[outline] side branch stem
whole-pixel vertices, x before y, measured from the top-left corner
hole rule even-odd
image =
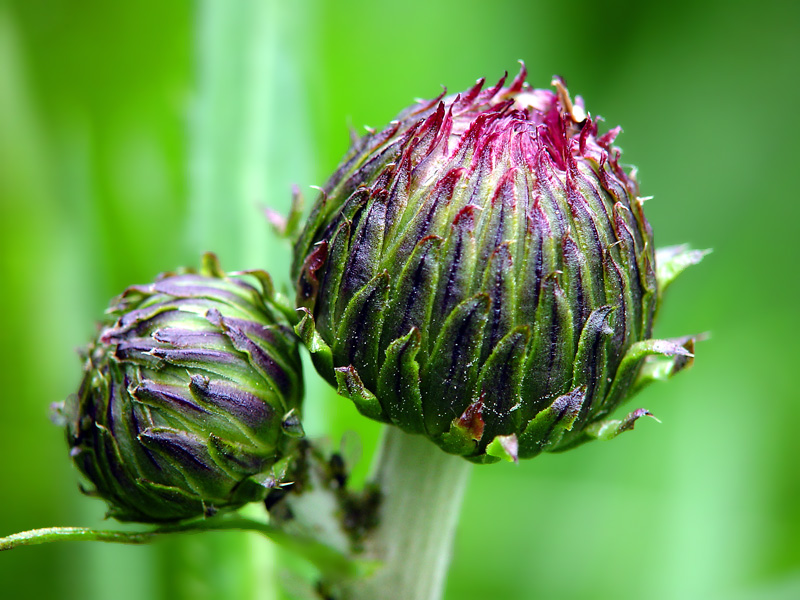
[[[270,539],[275,543],[296,553],[315,565],[326,576],[335,578],[344,577],[358,577],[364,568],[361,562],[351,560],[335,549],[311,539],[296,535],[291,535],[271,525],[254,520],[240,517],[212,519],[184,524],[162,527],[148,531],[119,531],[74,527],[56,527],[31,530],[14,534],[0,539],[0,551],[13,549],[18,547],[62,541],[91,541],[128,544],[145,544],[165,535],[209,531],[228,531],[232,530],[257,532]]]
[[[270,525],[253,520],[239,517],[196,522],[178,525],[161,527],[148,531],[126,531],[100,530],[78,527],[56,527],[36,529],[17,533],[0,539],[0,551],[13,549],[17,547],[42,544],[61,541],[91,541],[128,544],[144,544],[152,541],[159,535],[207,531],[240,530],[255,531],[271,538],[281,537],[285,534]]]
[[[20,532],[0,539],[0,551],[9,550],[23,546],[36,545],[59,541],[95,541],[131,544],[143,544],[151,541],[158,532],[132,532],[101,530],[94,530],[89,528],[71,527],[50,527]]]

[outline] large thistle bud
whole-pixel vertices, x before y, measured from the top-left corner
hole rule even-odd
[[[682,268],[699,260],[703,253],[671,248],[657,269],[651,228],[646,220],[634,175],[624,170],[613,142],[619,128],[599,136],[596,119],[587,115],[580,97],[573,104],[561,80],[555,79],[555,91],[534,89],[525,83],[525,67],[507,88],[504,80],[485,90],[482,80],[462,94],[419,103],[400,114],[386,129],[359,139],[324,188],[296,245],[293,275],[297,283],[297,303],[305,315],[297,329],[313,353],[316,368],[367,416],[427,436],[445,450],[480,462],[534,456],[542,450],[560,450],[594,437],[614,437],[648,411],[640,410],[619,421],[602,420],[646,381],[674,373],[691,360],[691,340],[663,341],[650,339],[654,316],[665,286]]]
[[[62,408],[73,461],[96,489],[88,493],[101,497],[109,503],[109,515],[121,520],[161,522],[214,514],[217,510],[237,507],[247,502],[263,499],[268,488],[279,484],[282,460],[294,437],[300,434],[298,414],[302,396],[301,366],[296,339],[275,299],[267,273],[251,271],[250,276],[260,281],[260,290],[241,278],[224,275],[212,255],[206,255],[200,273],[189,270],[161,275],[153,284],[130,287],[111,304],[110,318],[86,353],[83,379],[78,394],[70,398]]]

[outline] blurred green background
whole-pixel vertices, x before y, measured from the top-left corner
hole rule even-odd
[[[619,439],[519,464],[475,468],[459,530],[447,599],[521,599],[788,600],[800,598],[800,395],[796,383],[800,203],[795,183],[800,127],[800,8],[778,0],[651,3],[624,0],[556,2],[498,0],[479,9],[460,1],[385,3],[363,0],[136,2],[85,0],[0,1],[0,534],[53,525],[118,526],[102,520],[103,504],[80,496],[60,430],[48,422],[48,405],[75,391],[80,375],[75,349],[85,343],[112,294],[182,264],[197,264],[201,250],[215,250],[227,269],[265,267],[286,284],[289,249],[271,239],[258,205],[287,210],[292,182],[299,184],[310,201],[348,146],[348,124],[380,127],[415,98],[436,96],[442,84],[458,92],[483,75],[493,81],[525,59],[533,86],[547,87],[555,72],[610,126],[623,124],[624,161],[636,165],[659,246],[684,242],[715,249],[703,264],[686,272],[670,291],[655,333],[663,337],[710,331],[693,369],[665,386],[649,388],[632,403],[652,409],[663,424],[647,421]],[[244,534],[213,534],[141,548],[68,543],[0,554],[0,597],[60,599],[279,598],[271,581],[283,576],[287,564],[266,541]],[[376,441],[377,429],[319,383],[310,383],[307,430],[337,443],[343,431],[359,430],[365,458]],[[238,554],[246,547],[261,579],[244,582]],[[366,458],[356,468],[363,478]]]

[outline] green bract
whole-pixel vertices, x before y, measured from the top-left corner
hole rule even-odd
[[[533,89],[526,84],[524,67],[512,83],[483,90],[483,79],[465,93],[419,103],[403,112],[386,129],[358,140],[323,190],[296,244],[293,270],[302,320],[297,330],[313,353],[316,368],[367,416],[427,436],[445,450],[479,462],[534,456],[543,450],[561,450],[593,437],[614,437],[648,411],[638,410],[619,422],[602,420],[647,381],[674,373],[691,361],[692,340],[650,340],[654,315],[666,284],[683,268],[701,259],[702,253],[673,248],[657,260],[636,181],[618,162],[619,150],[611,145],[619,129],[599,135],[596,120],[588,116],[579,97],[574,104],[559,79],[555,91]]]
[[[96,488],[91,493],[107,500],[110,515],[120,520],[164,522],[204,515],[264,498],[267,489],[279,483],[282,460],[294,438],[302,434],[297,416],[302,396],[301,366],[295,337],[276,302],[267,273],[250,271],[250,276],[261,281],[260,291],[242,279],[224,275],[212,255],[206,255],[202,271],[164,274],[154,284],[129,287],[111,307],[109,320],[87,352],[83,379],[78,394],[70,398],[62,408],[73,461]]]

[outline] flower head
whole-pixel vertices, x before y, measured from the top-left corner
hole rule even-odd
[[[646,411],[637,411],[621,422],[602,420],[653,374],[641,367],[654,356],[667,356],[666,371],[673,373],[691,358],[691,340],[651,341],[654,316],[667,280],[659,282],[652,231],[644,215],[636,178],[619,163],[620,151],[612,144],[620,128],[601,134],[579,97],[573,102],[560,78],[552,90],[533,89],[525,83],[525,68],[506,88],[504,79],[486,89],[482,80],[462,94],[421,102],[402,112],[387,128],[357,141],[324,188],[296,245],[293,272],[297,285],[297,303],[305,315],[297,330],[313,351],[316,368],[367,416],[427,436],[445,450],[480,462],[537,455],[542,450],[564,449],[595,435],[609,437],[628,428]],[[696,262],[701,255],[673,250],[686,263]]]
[[[302,395],[301,367],[295,337],[274,299],[268,275],[262,271],[249,274],[261,281],[261,291],[241,278],[224,275],[212,255],[207,255],[200,273],[188,270],[162,275],[152,284],[129,287],[111,306],[110,318],[86,353],[83,381],[78,392],[61,407],[74,463],[96,488],[90,493],[108,501],[109,515],[121,520],[164,522],[204,515],[264,498],[267,488],[280,484],[281,462],[294,437],[302,434],[297,417]]]

